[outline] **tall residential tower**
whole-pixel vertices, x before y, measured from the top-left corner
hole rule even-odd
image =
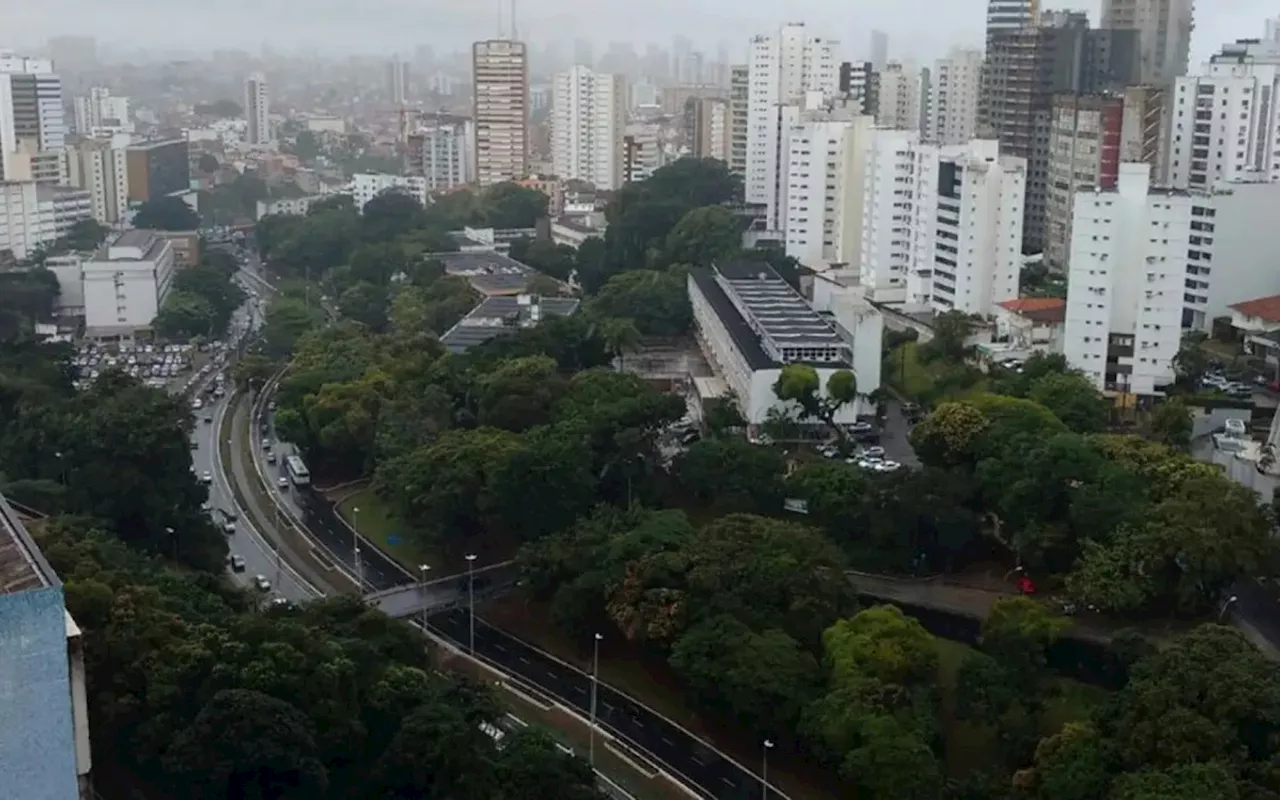
[[[481,187],[524,177],[528,170],[528,65],[526,43],[507,39],[477,41],[473,46],[473,118],[475,126],[475,177]]]

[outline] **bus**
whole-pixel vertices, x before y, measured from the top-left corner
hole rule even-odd
[[[310,481],[310,477],[309,472],[301,458],[295,455],[289,455],[286,459],[286,467],[290,478],[294,485],[299,486],[309,485]]]

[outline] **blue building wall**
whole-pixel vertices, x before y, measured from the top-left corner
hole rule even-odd
[[[78,793],[63,594],[60,587],[0,595],[0,796],[25,800],[76,800]]]

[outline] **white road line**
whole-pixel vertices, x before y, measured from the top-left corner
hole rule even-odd
[[[523,656],[519,656],[518,661],[524,664],[529,664],[530,662],[527,658]]]
[[[506,652],[507,648],[500,643],[495,642],[493,645],[495,649],[501,652]]]
[[[664,736],[659,738],[661,738],[663,742],[670,746],[675,746],[675,743],[671,740]]]

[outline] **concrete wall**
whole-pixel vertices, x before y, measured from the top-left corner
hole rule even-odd
[[[1245,420],[1246,428],[1250,426],[1250,413],[1248,409],[1225,408],[1215,408],[1213,409],[1194,409],[1192,439],[1198,439],[1222,430],[1227,419],[1236,418]]]

